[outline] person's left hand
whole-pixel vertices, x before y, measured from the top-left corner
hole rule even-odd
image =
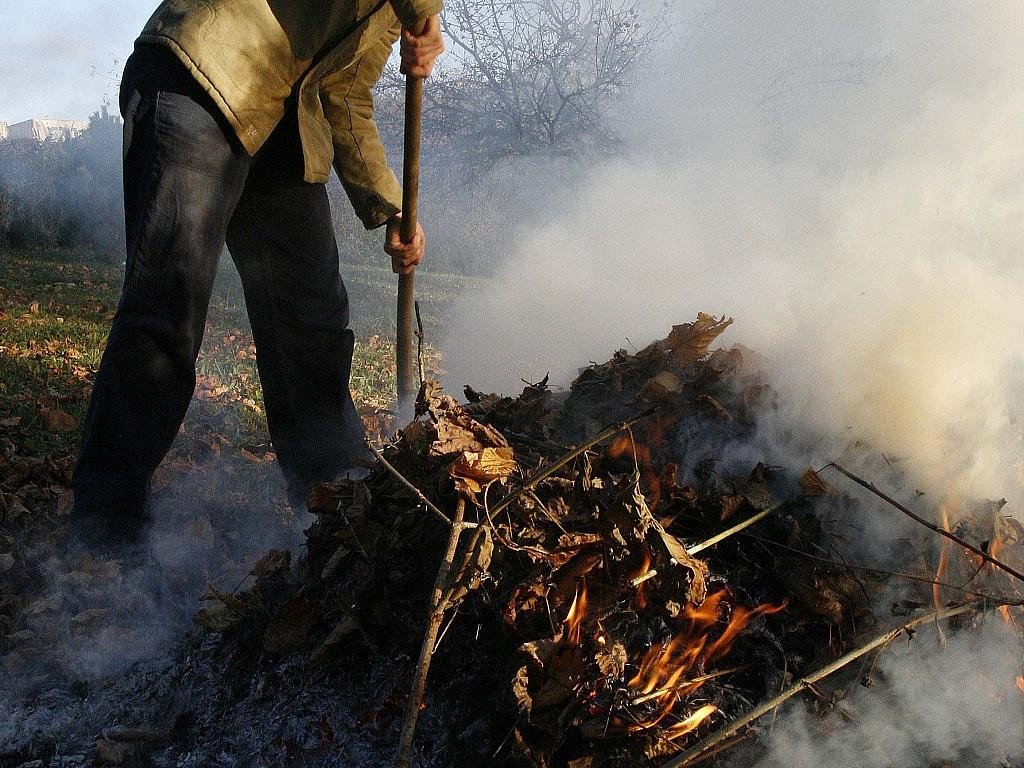
[[[386,229],[384,251],[392,257],[392,271],[399,275],[410,274],[422,262],[425,252],[426,240],[424,231],[418,222],[414,236],[411,242],[403,243],[400,236],[401,212],[388,219]]]
[[[426,19],[422,31],[418,32],[405,28],[401,32],[400,53],[401,63],[400,70],[402,74],[422,78],[429,77],[432,71],[434,63],[445,49],[441,33],[439,15],[433,15]]]

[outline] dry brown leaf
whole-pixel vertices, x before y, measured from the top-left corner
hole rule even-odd
[[[671,350],[670,358],[673,364],[679,367],[684,367],[693,363],[705,356],[711,343],[727,328],[732,324],[733,320],[724,316],[720,319],[708,314],[700,312],[695,322],[674,326],[666,341]]]
[[[303,596],[296,595],[290,598],[283,604],[266,629],[263,636],[263,649],[271,653],[283,653],[300,644],[308,635],[314,624],[314,605]]]
[[[528,715],[532,712],[533,706],[533,700],[529,690],[529,684],[530,680],[527,666],[523,665],[518,669],[512,681],[512,691],[518,706],[520,712]]]
[[[196,624],[211,632],[223,633],[240,623],[245,616],[245,612],[237,610],[223,603],[219,603],[201,608],[195,615],[193,619]]]
[[[343,644],[346,639],[359,630],[360,626],[357,618],[353,614],[345,613],[320,645],[316,648],[311,657],[312,662],[320,664],[328,660]]]
[[[240,448],[240,455],[247,461],[257,464],[261,463],[265,460],[263,458],[255,454],[244,448]]]
[[[578,646],[567,647],[563,646],[556,649],[545,666],[544,682],[533,697],[534,708],[541,709],[559,704],[565,701],[571,696],[585,669],[585,662],[582,651]]]
[[[61,411],[44,406],[39,406],[39,414],[45,429],[51,432],[70,432],[78,429],[79,421],[76,417]]]
[[[506,478],[518,469],[514,456],[514,450],[510,447],[487,447],[478,452],[469,451],[463,452],[462,456],[454,462],[450,470],[452,474],[475,479],[486,483],[493,480]]]
[[[628,658],[627,651],[621,642],[615,642],[610,645],[602,646],[595,654],[595,660],[602,674],[607,677],[615,678],[620,677],[624,674]]]
[[[815,497],[827,495],[833,492],[832,487],[822,479],[818,472],[809,467],[800,478],[799,482],[803,495],[809,497]]]
[[[664,401],[670,401],[676,397],[684,391],[684,383],[678,376],[669,371],[661,371],[649,380],[641,392],[641,396],[651,400]]]
[[[95,752],[98,765],[111,765],[116,766],[136,764],[141,758],[140,752],[134,744],[106,739],[101,739],[96,742]]]
[[[512,447],[486,447],[479,451],[466,451],[451,465],[449,472],[456,484],[457,489],[461,492],[473,496],[481,491],[484,485],[495,480],[504,480],[518,469]]]
[[[720,521],[726,521],[731,517],[742,507],[746,500],[741,496],[733,494],[731,495],[724,495],[720,497],[720,503],[721,507],[720,516]]]
[[[275,550],[270,550],[256,562],[251,573],[258,579],[265,579],[276,574],[286,571],[290,568],[291,562],[291,552],[287,550]]]

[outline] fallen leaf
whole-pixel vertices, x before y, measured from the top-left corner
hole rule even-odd
[[[816,497],[826,495],[834,491],[830,485],[824,481],[818,473],[813,468],[808,468],[800,478],[799,482],[803,495],[809,497]]]
[[[616,678],[620,677],[624,674],[628,658],[627,651],[621,642],[616,642],[601,648],[595,654],[595,660],[602,674],[608,677]]]
[[[650,400],[669,401],[684,391],[684,385],[681,379],[670,371],[661,371],[648,381],[641,392],[642,396]]]
[[[298,645],[307,637],[314,624],[314,606],[307,598],[298,595],[290,598],[283,604],[265,630],[263,638],[263,649],[271,653],[282,653]]]
[[[720,319],[708,314],[701,312],[693,323],[674,326],[667,339],[667,343],[671,350],[670,358],[677,367],[684,367],[693,363],[705,356],[711,343],[727,328],[732,324],[733,320],[724,316]]]
[[[257,464],[261,463],[265,460],[261,457],[244,448],[240,448],[240,455],[247,461]]]
[[[324,640],[314,651],[311,657],[313,663],[324,663],[338,650],[345,640],[359,629],[359,623],[357,618],[351,614],[345,613]]]
[[[276,550],[272,549],[257,561],[253,568],[252,573],[258,580],[266,579],[273,575],[289,570],[291,563],[291,552],[287,550]]]
[[[139,752],[135,745],[125,742],[120,742],[108,739],[100,739],[96,744],[96,760],[99,765],[134,765],[140,757]]]
[[[41,419],[46,430],[52,432],[69,432],[77,430],[79,425],[79,421],[76,417],[61,411],[44,406],[39,406],[39,414]]]

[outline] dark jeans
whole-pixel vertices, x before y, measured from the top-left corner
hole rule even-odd
[[[168,51],[143,46],[129,59],[122,84],[121,107],[125,122],[124,169],[127,258],[124,286],[86,417],[80,455],[74,474],[73,530],[86,537],[135,531],[141,523],[150,476],[169,449],[188,408],[195,386],[195,368],[217,265],[226,242],[240,274],[255,342],[271,439],[290,488],[298,496],[313,482],[334,477],[363,458],[363,429],[348,390],[354,338],[348,327],[349,309],[324,185],[305,183],[294,108],[254,159],[248,156],[213,103]]]

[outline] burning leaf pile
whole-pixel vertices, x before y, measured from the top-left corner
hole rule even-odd
[[[566,396],[556,397],[543,382],[527,386],[517,399],[467,390],[464,406],[428,381],[420,392],[417,416],[381,454],[381,464],[365,482],[346,481],[318,486],[309,503],[318,518],[308,532],[308,556],[294,569],[280,553],[271,553],[256,567],[257,584],[245,594],[212,593],[197,621],[212,630],[259,643],[267,653],[300,651],[319,664],[343,664],[362,649],[400,648],[444,620],[430,685],[489,690],[487,754],[538,766],[642,765],[676,753],[727,718],[777,690],[821,656],[839,650],[833,629],[868,614],[860,582],[834,569],[789,561],[757,540],[734,536],[713,547],[699,543],[754,514],[764,518],[758,536],[807,547],[824,537],[812,513],[823,488],[759,464],[740,477],[719,473],[714,459],[730,441],[750,437],[756,405],[771,395],[740,349],[708,351],[730,321],[703,316],[635,354],[618,353],[608,363],[585,369]],[[442,558],[443,542],[454,525],[456,547]],[[429,589],[441,560],[446,560],[432,602]],[[819,586],[789,595],[792,581]],[[482,715],[474,704],[463,727]],[[684,468],[672,460],[681,455],[691,461]]]

